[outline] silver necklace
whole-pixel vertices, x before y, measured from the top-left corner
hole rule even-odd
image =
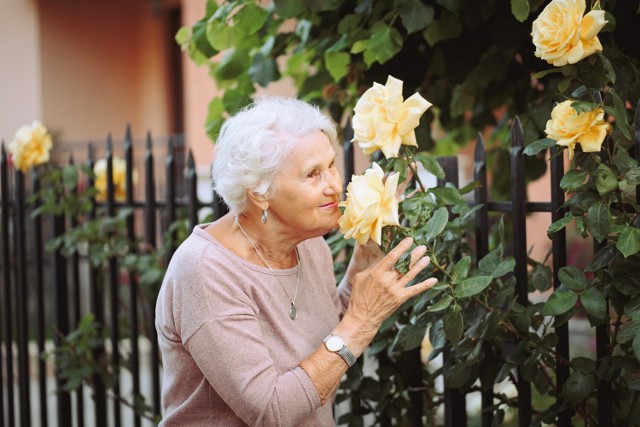
[[[291,305],[290,304],[289,317],[293,320],[295,320],[297,316],[297,308],[295,302],[297,295],[299,282],[299,278],[301,269],[301,262],[297,247],[295,249],[298,265],[298,269],[296,281],[296,285],[294,293],[293,300],[289,295],[285,288],[280,281],[275,273],[274,269],[273,269],[261,254],[251,239],[239,223],[237,217],[234,217],[234,221],[245,237],[249,242],[262,262],[266,265],[277,282],[282,289],[289,300]]]

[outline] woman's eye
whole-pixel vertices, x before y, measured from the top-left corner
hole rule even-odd
[[[309,178],[313,178],[319,175],[319,171],[317,170],[315,170],[311,172],[306,176]]]

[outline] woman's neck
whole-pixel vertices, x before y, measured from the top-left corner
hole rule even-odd
[[[248,244],[250,251],[255,253],[257,259],[262,264],[266,263],[268,267],[275,269],[284,269],[294,267],[297,263],[296,245],[300,242],[284,237],[284,233],[279,233],[276,227],[259,223],[259,218],[252,219],[247,213],[234,218],[234,222],[232,232],[238,236]]]

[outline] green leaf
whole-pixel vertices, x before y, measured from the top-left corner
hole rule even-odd
[[[435,211],[433,215],[429,220],[425,226],[427,231],[425,237],[426,240],[431,240],[440,235],[444,230],[449,220],[449,216],[447,208],[441,207]]]
[[[456,348],[462,336],[463,331],[464,323],[462,315],[459,310],[453,310],[443,317],[443,327],[445,335],[448,341]]]
[[[524,155],[533,156],[544,150],[545,150],[555,145],[557,141],[549,138],[543,138],[528,144],[523,151]]]
[[[468,111],[472,110],[474,106],[476,94],[474,90],[466,87],[462,84],[457,84],[454,88],[452,93],[452,97],[450,105],[450,109],[452,116],[457,117],[462,115]]]
[[[613,161],[615,165],[620,172],[620,173],[624,174],[631,169],[637,167],[639,163],[635,159],[631,157],[626,149],[619,147],[614,156]]]
[[[626,258],[639,252],[640,252],[640,229],[628,226],[623,226],[616,243],[616,247],[623,255]]]
[[[233,20],[237,28],[249,35],[253,34],[262,28],[268,18],[269,12],[256,4],[253,3],[249,3],[244,5],[234,16]]]
[[[640,360],[640,334],[637,334],[634,338],[632,343],[632,347],[634,354],[636,357],[636,359]]]
[[[464,202],[464,200],[457,189],[448,186],[444,187],[440,186],[435,186],[437,187],[430,188],[429,192],[435,196],[439,204],[452,205],[456,205]]]
[[[191,32],[189,27],[185,26],[180,28],[177,32],[175,36],[175,40],[176,42],[180,47],[183,51],[188,47],[191,36]]]
[[[357,53],[364,52],[364,59],[367,66],[370,66],[376,62],[383,64],[393,57],[397,53],[401,50],[403,44],[402,37],[398,30],[379,21],[375,23],[371,31],[371,35],[368,39],[356,41],[352,48],[352,53]]]
[[[431,173],[439,179],[443,180],[445,177],[445,173],[435,157],[427,152],[421,152],[416,155],[416,159],[420,162],[427,172]]]
[[[511,9],[512,13],[516,19],[520,22],[524,22],[528,17],[530,10],[530,8],[528,0],[511,0]]]
[[[590,263],[585,267],[584,272],[592,272],[596,271],[605,267],[612,262],[613,262],[616,257],[619,256],[617,250],[611,245],[607,245],[600,249],[594,256]]]
[[[560,268],[558,272],[558,277],[561,283],[566,287],[570,289],[580,291],[586,288],[587,284],[587,281],[583,271],[581,269],[571,266],[566,266]]]
[[[589,174],[585,171],[576,169],[570,169],[563,177],[560,183],[560,187],[567,192],[571,192],[575,191],[584,184]]]
[[[347,75],[350,62],[350,55],[345,52],[325,52],[325,65],[330,74],[335,82],[338,82],[342,78]]]
[[[452,13],[444,11],[439,20],[433,22],[427,27],[423,33],[423,36],[430,46],[434,46],[438,42],[458,37],[462,32],[462,26],[459,19]]]
[[[607,318],[607,303],[604,297],[600,291],[596,287],[592,287],[580,293],[580,300],[588,314],[598,319],[603,319]]]
[[[617,337],[617,342],[623,344],[628,342],[632,340],[636,337],[640,335],[640,321],[636,318],[629,323],[623,325]]]
[[[571,107],[578,113],[585,113],[590,112],[594,110],[599,107],[599,104],[594,102],[582,101],[575,101],[571,103]]]
[[[503,276],[513,271],[515,267],[515,260],[513,257],[509,257],[506,259],[501,261],[499,265],[496,268],[491,274],[491,278],[498,278]]]
[[[625,172],[624,176],[624,180],[628,183],[633,185],[637,185],[640,184],[640,167],[633,167]]]
[[[445,383],[446,387],[451,388],[457,388],[461,387],[468,381],[470,377],[472,372],[471,367],[468,363],[457,363],[448,373],[445,377]]]
[[[221,51],[236,46],[240,38],[241,40],[241,35],[237,28],[233,26],[230,26],[223,22],[213,21],[207,26],[206,35],[209,42],[216,50]]]
[[[433,21],[434,15],[434,9],[432,6],[423,4],[420,0],[400,0],[398,3],[398,8],[403,25],[407,31],[407,35],[423,29]]]
[[[530,282],[536,290],[543,292],[551,288],[553,282],[552,271],[550,267],[542,264],[536,264],[532,271],[531,276]]]
[[[611,224],[611,218],[609,210],[602,202],[597,202],[588,209],[586,217],[586,226],[589,231],[596,241],[601,242],[607,237]]]
[[[443,310],[449,307],[453,301],[453,297],[451,295],[447,294],[446,294],[436,303],[431,306],[426,310],[429,312],[438,312]]]
[[[304,12],[305,8],[305,2],[297,0],[274,0],[275,6],[275,12],[281,17],[285,19],[294,18],[300,15]]]
[[[625,315],[631,318],[636,318],[640,317],[640,297],[634,297],[636,298],[630,300],[626,303],[624,307],[624,311],[623,311]]]
[[[608,166],[603,163],[601,163],[595,172],[596,182],[596,186],[598,193],[602,196],[610,193],[618,188],[618,181],[616,176],[612,170]]]
[[[492,280],[492,276],[486,276],[476,276],[466,279],[454,288],[454,295],[459,298],[465,298],[470,297],[477,294],[481,292],[488,287]]]
[[[234,80],[246,71],[250,64],[249,53],[247,49],[231,49],[226,52],[223,58],[213,72],[215,78],[219,81],[223,81]]]
[[[566,289],[558,289],[550,296],[543,309],[543,314],[547,316],[557,316],[567,312],[574,306],[579,296],[573,291]]]
[[[402,351],[406,351],[414,349],[420,346],[425,336],[426,332],[426,324],[424,325],[408,325],[401,329],[396,338],[393,348]]]
[[[569,377],[562,388],[562,396],[570,403],[575,404],[584,401],[591,394],[595,387],[595,381],[594,374],[585,374],[579,371],[574,371]]]
[[[471,256],[465,256],[458,261],[455,265],[453,269],[453,277],[452,284],[459,284],[462,280],[466,279],[471,263]]]
[[[547,236],[552,237],[554,233],[556,233],[564,228],[572,221],[573,221],[573,215],[572,215],[568,213],[563,217],[565,218],[561,218],[552,224],[551,224],[547,230]]]
[[[254,55],[253,62],[249,68],[248,73],[252,80],[265,88],[270,83],[279,79],[280,75],[277,64],[275,60],[259,53]]]
[[[63,176],[63,180],[64,186],[67,191],[72,191],[76,189],[78,181],[78,172],[74,165],[68,165],[62,168]]]
[[[492,274],[496,269],[501,262],[499,254],[494,250],[486,255],[478,261],[478,267],[483,273]]]
[[[613,101],[615,110],[615,116],[616,120],[615,123],[622,133],[627,139],[631,139],[631,135],[630,128],[627,117],[627,112],[624,102],[615,90],[612,87],[609,91]],[[604,55],[601,56],[610,66],[610,64]]]

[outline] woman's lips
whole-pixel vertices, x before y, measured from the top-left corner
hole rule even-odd
[[[336,201],[332,201],[332,202],[319,206],[322,208],[337,208],[338,206],[338,202]]]

